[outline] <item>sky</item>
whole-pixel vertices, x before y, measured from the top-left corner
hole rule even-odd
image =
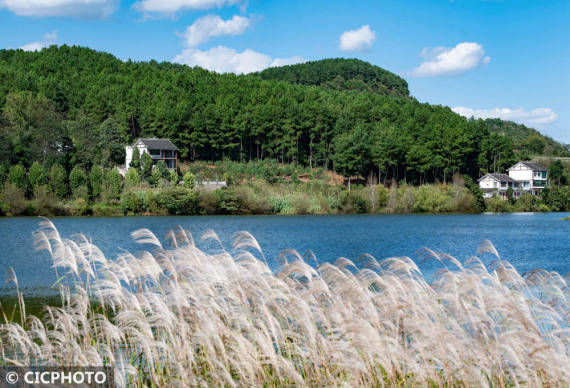
[[[55,44],[79,45],[111,53],[120,59],[170,61],[222,72],[247,73],[269,67],[334,57],[358,58],[396,73],[407,80],[411,94],[420,101],[448,106],[466,117],[497,117],[531,126],[559,141],[570,143],[570,0],[377,0],[373,1],[301,0],[0,0],[0,48],[18,48],[36,50]]]

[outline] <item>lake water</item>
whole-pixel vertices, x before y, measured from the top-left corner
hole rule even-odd
[[[417,252],[424,247],[453,255],[462,262],[475,254],[480,243],[488,238],[495,246],[503,258],[512,263],[521,273],[538,268],[556,271],[566,276],[570,270],[570,221],[562,221],[569,213],[525,213],[519,214],[445,215],[361,215],[307,216],[232,216],[174,217],[52,218],[61,235],[67,237],[83,232],[110,258],[125,250],[135,252],[145,248],[131,240],[130,232],[144,227],[149,229],[162,239],[177,224],[193,233],[198,246],[206,250],[217,249],[198,240],[207,229],[213,229],[229,250],[236,232],[246,230],[255,236],[271,266],[277,266],[276,256],[284,249],[292,248],[303,254],[310,249],[320,262],[333,261],[342,256],[358,261],[360,255],[367,253],[379,259],[397,256],[408,256],[415,259],[426,278],[430,278],[441,265],[432,260],[424,261]],[[54,291],[49,287],[57,280],[48,253],[33,251],[32,234],[38,227],[40,218],[0,218],[0,276],[10,267],[14,268],[21,287],[28,296],[46,295]],[[15,289],[1,281],[0,294],[13,294]],[[494,258],[488,255],[482,258],[487,265]]]

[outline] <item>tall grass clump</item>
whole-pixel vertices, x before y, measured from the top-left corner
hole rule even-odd
[[[201,237],[220,246],[209,254],[197,247],[190,233],[178,227],[169,234],[170,247],[166,247],[146,228],[132,233],[133,238],[154,248],[135,255],[127,252],[111,260],[82,235],[69,239],[60,235],[52,223],[44,220],[36,236],[36,248],[49,251],[59,278],[62,307],[47,307],[43,317],[26,316],[24,299],[18,294],[22,320],[15,322],[5,317],[0,329],[0,364],[80,365],[114,365],[118,386],[434,386],[562,386],[570,380],[569,294],[566,280],[557,273],[539,270],[522,275],[502,259],[489,243],[482,245],[480,252],[491,252],[498,257],[488,269],[477,256],[462,264],[450,256],[427,251],[429,259],[441,261],[441,269],[430,284],[425,280],[416,264],[406,256],[378,261],[368,255],[360,258],[358,267],[347,258],[312,266],[293,250],[281,253],[277,269],[271,271],[256,240],[244,231],[237,236],[232,250],[226,250],[212,231]]]

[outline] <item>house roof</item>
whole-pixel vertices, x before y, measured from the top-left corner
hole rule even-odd
[[[508,175],[506,174],[489,173],[487,174],[478,180],[479,181],[480,181],[487,177],[490,177],[500,182],[516,182],[515,180]]]
[[[534,171],[538,171],[542,172],[543,171],[547,171],[547,168],[546,168],[538,163],[529,161],[521,161],[510,168],[507,170],[510,170],[518,164],[520,163],[523,164],[530,169]]]
[[[135,142],[135,146],[139,142],[145,145],[148,149],[171,150],[177,150],[177,147],[168,139],[146,138],[140,138]]]

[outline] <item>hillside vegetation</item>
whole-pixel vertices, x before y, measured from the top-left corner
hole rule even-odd
[[[18,50],[0,50],[0,164],[30,166],[35,160],[47,169],[57,162],[68,172],[76,165],[89,172],[93,166],[111,167],[124,161],[124,145],[139,136],[169,137],[179,148],[183,161],[216,161],[228,159],[233,161],[268,160],[310,167],[333,169],[346,176],[358,175],[386,183],[393,180],[417,184],[449,180],[456,172],[476,178],[488,171],[502,171],[517,160],[511,138],[497,133],[483,120],[467,120],[445,107],[420,103],[409,97],[405,81],[386,71],[358,60],[327,60],[269,70],[256,75],[221,74],[171,63],[122,61],[109,54],[64,45],[33,52]],[[265,78],[282,78],[312,85],[301,85]],[[359,81],[367,87],[355,87]],[[363,89],[367,91],[332,89]]]
[[[379,67],[357,59],[350,59],[336,58],[309,62],[301,64],[269,68],[257,74],[260,78],[270,80],[280,80],[303,85],[314,85],[335,90],[348,90],[365,91],[385,95],[400,97],[409,96],[408,83],[400,77]]]

